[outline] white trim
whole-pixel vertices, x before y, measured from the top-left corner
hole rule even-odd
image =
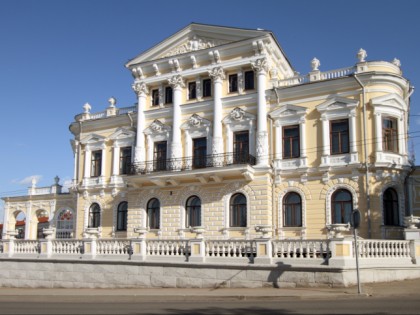
[[[326,201],[326,208],[325,206],[326,212],[325,211],[326,217],[326,225],[332,224],[332,215],[331,210],[332,212],[331,205],[331,198],[334,192],[339,189],[343,189],[347,190],[352,194],[353,209],[357,209],[358,207],[358,196],[356,191],[352,186],[345,184],[336,184],[328,189],[326,196],[325,203]]]

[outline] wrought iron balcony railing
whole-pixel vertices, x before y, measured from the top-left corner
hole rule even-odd
[[[144,174],[167,171],[185,171],[204,168],[217,167],[224,167],[232,165],[239,165],[241,164],[256,165],[256,158],[249,154],[240,152],[236,154],[235,152],[222,154],[197,156],[172,159],[161,159],[149,161],[132,163],[130,166],[130,175],[140,174]]]

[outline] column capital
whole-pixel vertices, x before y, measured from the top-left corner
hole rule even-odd
[[[224,80],[226,76],[225,75],[224,71],[222,67],[215,67],[208,71],[210,77],[215,81],[217,81]]]
[[[182,88],[186,87],[183,79],[181,75],[175,75],[168,79],[169,86],[170,85],[171,85],[173,89]]]
[[[252,62],[251,63],[252,68],[259,74],[266,74],[268,70],[269,67],[267,58],[260,58],[262,59],[258,59]]]
[[[132,85],[132,87],[135,93],[139,96],[144,96],[149,94],[149,90],[147,86],[144,82],[140,82]]]

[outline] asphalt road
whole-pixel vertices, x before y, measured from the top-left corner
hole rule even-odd
[[[135,297],[126,298],[122,297],[117,298],[108,297],[108,302],[99,296],[90,296],[88,302],[87,298],[69,301],[65,296],[54,296],[48,301],[43,300],[42,302],[31,299],[25,301],[24,297],[19,301],[0,301],[0,314],[122,314],[169,314],[174,315],[195,314],[199,315],[216,314],[228,314],[235,315],[252,314],[257,315],[280,314],[398,314],[420,314],[420,294],[406,296],[386,297],[353,296],[345,298],[315,299],[305,299],[281,297],[276,300],[211,301],[165,301],[155,302],[135,301]]]

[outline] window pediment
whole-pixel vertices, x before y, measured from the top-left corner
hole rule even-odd
[[[377,97],[371,99],[371,103],[374,108],[375,113],[376,112],[396,112],[407,111],[407,106],[406,102],[397,94],[393,93],[392,94],[388,94],[383,96]]]
[[[249,113],[238,107],[236,107],[224,118],[222,122],[227,125],[231,124],[235,124],[252,121],[256,119],[256,116],[250,113]]]
[[[193,114],[188,120],[181,125],[181,129],[186,130],[193,130],[206,129],[211,127],[211,123],[209,120],[205,119],[200,116],[196,114]]]
[[[355,100],[339,97],[334,97],[317,106],[316,109],[320,112],[322,117],[329,118],[340,116],[345,116],[354,111],[360,102]]]
[[[299,106],[288,104],[285,105],[269,113],[269,116],[275,121],[276,125],[293,124],[299,123],[300,120],[305,116],[307,112],[307,108],[300,106]]]
[[[127,145],[133,145],[133,144],[135,137],[135,132],[127,129],[125,128],[118,128],[117,131],[112,134],[109,138],[110,140],[114,141],[114,145],[118,146]]]
[[[171,130],[171,127],[162,123],[162,122],[158,120],[154,120],[150,125],[149,127],[144,130],[144,133],[147,135],[154,135],[165,134],[169,134]]]
[[[108,139],[100,135],[94,134],[90,134],[83,139],[82,138],[81,143],[85,145],[87,150],[96,150],[103,149],[106,141]]]

